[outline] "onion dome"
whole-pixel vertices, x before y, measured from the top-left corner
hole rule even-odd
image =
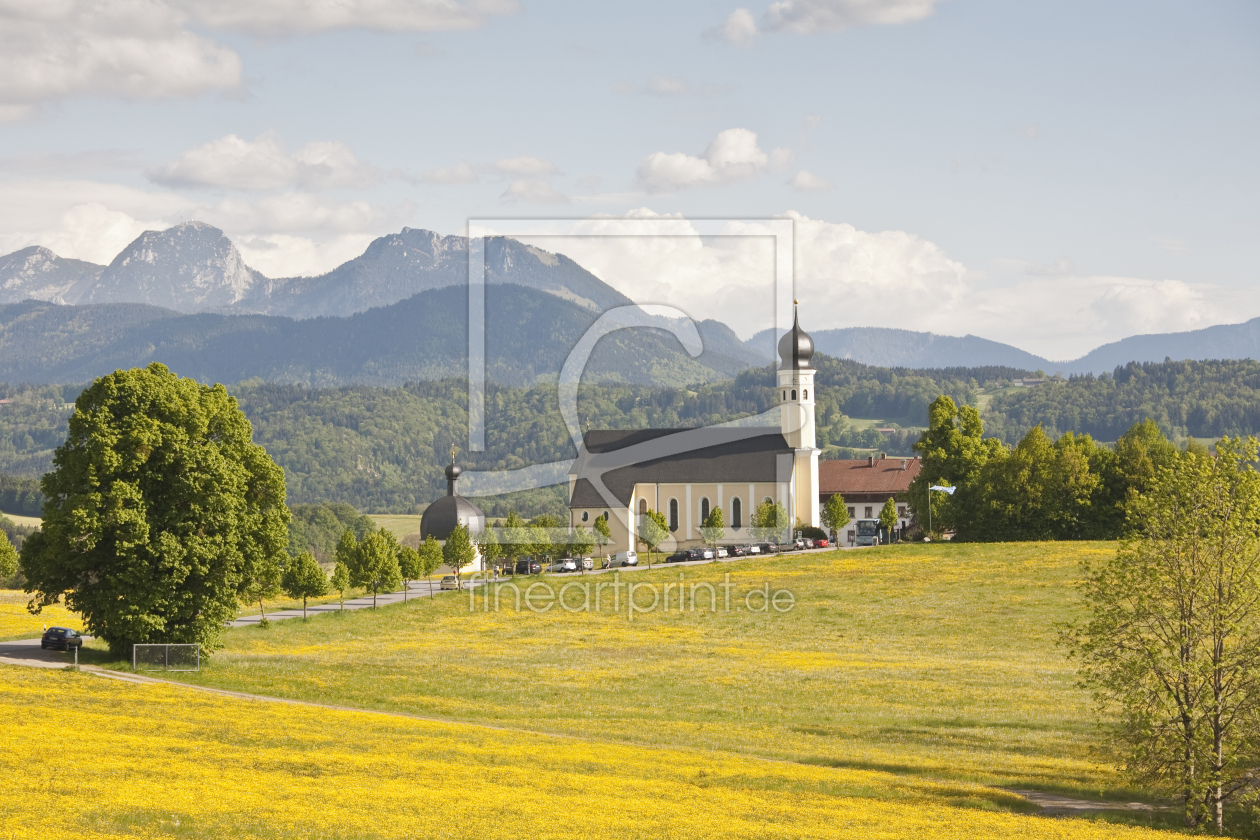
[[[477,506],[467,499],[458,495],[456,491],[456,483],[463,470],[453,462],[444,469],[448,485],[447,495],[435,501],[426,508],[422,516],[420,530],[421,540],[431,536],[438,540],[446,540],[458,525],[463,524],[471,534],[477,534],[484,530],[486,524],[485,515]]]
[[[783,335],[778,344],[778,351],[782,362],[780,370],[813,370],[812,359],[814,351],[814,344],[811,337],[800,328],[794,300],[794,321],[792,329]]]

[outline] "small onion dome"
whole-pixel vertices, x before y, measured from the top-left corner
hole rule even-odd
[[[781,370],[809,370],[814,369],[811,362],[814,351],[814,345],[811,337],[800,328],[798,317],[794,308],[794,321],[792,329],[783,335],[778,344],[779,355],[782,360]]]
[[[448,486],[448,494],[429,505],[422,515],[420,531],[421,540],[431,536],[438,540],[446,540],[458,525],[463,524],[471,534],[477,534],[484,530],[486,522],[484,513],[472,502],[456,493],[456,483],[462,472],[461,468],[452,463],[445,470]]]

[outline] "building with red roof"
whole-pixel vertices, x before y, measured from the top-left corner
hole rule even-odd
[[[884,453],[864,459],[847,459],[825,460],[819,462],[819,501],[824,504],[835,494],[840,494],[848,508],[850,523],[845,533],[837,534],[838,540],[851,544],[855,541],[854,521],[861,519],[875,519],[888,499],[892,497],[897,505],[899,517],[898,528],[903,529],[908,526],[913,516],[908,497],[910,485],[919,474],[922,466],[919,458],[888,458]]]

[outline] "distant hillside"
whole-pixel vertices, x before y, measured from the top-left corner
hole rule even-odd
[[[1058,369],[1055,363],[1012,346],[970,335],[962,337],[946,336],[900,329],[872,327],[851,327],[809,331],[817,350],[837,358],[848,359],[875,366],[915,368],[981,367],[994,366],[1033,371],[1041,369],[1051,372]],[[764,353],[764,348],[770,346],[772,330],[763,330],[748,341],[747,345]]]
[[[84,289],[96,281],[105,267],[82,261],[60,257],[46,248],[33,246],[0,257],[0,304],[16,303],[29,299],[66,303],[75,302]]]
[[[1162,362],[1167,358],[1173,360],[1242,359],[1260,359],[1260,317],[1241,324],[1221,325],[1186,332],[1135,336],[1101,346],[1080,359],[1067,363],[1065,372],[1101,374],[1132,362]]]
[[[180,314],[143,305],[63,306],[33,302],[0,307],[0,382],[82,383],[115,369],[161,361],[182,375],[231,384],[247,379],[321,386],[353,384],[388,385],[461,376],[467,373],[467,293],[464,287],[444,287],[346,318],[294,319],[264,315]],[[591,309],[539,290],[508,284],[487,287],[487,377],[504,385],[527,385],[556,378],[569,352],[599,314]],[[726,325],[711,321],[698,325],[707,349],[694,360],[672,335],[653,329],[622,330],[599,341],[589,367],[585,381],[623,381],[665,386],[693,384],[731,378],[756,360]]]

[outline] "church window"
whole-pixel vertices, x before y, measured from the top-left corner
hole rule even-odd
[[[700,519],[702,523],[708,518],[710,510],[710,503],[708,497],[703,497],[700,502]]]
[[[582,521],[584,522],[588,521],[589,516],[589,512],[587,511],[583,511],[581,517]]]
[[[678,503],[677,499],[670,499],[669,506],[669,527],[670,531],[678,531]]]
[[[763,500],[763,504],[772,505],[773,501],[771,497],[765,497]]]
[[[742,525],[742,507],[740,499],[737,496],[731,499],[732,523],[732,528],[738,530]]]
[[[794,388],[791,393],[791,399],[795,401],[797,398],[797,392]]]
[[[639,514],[647,514],[647,506],[646,499],[640,499],[639,506]]]
[[[802,392],[802,399],[806,400],[810,399],[808,397],[808,391],[809,390],[805,389]]]
[[[783,392],[782,398],[786,401],[787,397],[787,392],[785,389]]]

